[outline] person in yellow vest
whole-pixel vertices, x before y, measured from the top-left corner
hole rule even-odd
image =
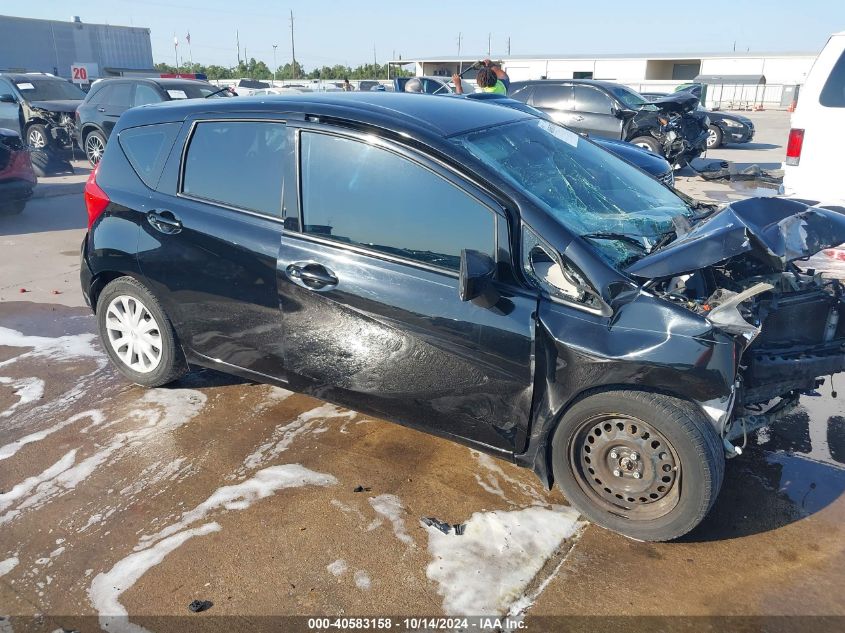
[[[507,95],[510,80],[506,72],[498,65],[492,63],[488,58],[482,62],[482,66],[479,70],[476,79],[476,83],[481,92],[486,92]],[[455,86],[455,92],[458,94],[463,94],[463,88],[460,75],[453,74],[452,79]]]

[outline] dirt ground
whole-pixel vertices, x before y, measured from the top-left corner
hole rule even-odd
[[[511,628],[529,630],[662,630],[681,621],[690,630],[835,630],[845,623],[845,500],[845,407],[827,384],[778,427],[751,435],[744,455],[729,462],[721,496],[705,522],[677,543],[640,544],[583,522],[558,491],[545,491],[532,473],[449,442],[275,387],[249,383],[210,371],[195,371],[170,388],[147,390],[129,384],[110,367],[95,335],[95,320],[81,304],[76,273],[85,217],[80,195],[59,195],[35,199],[20,218],[0,218],[0,537],[0,617],[0,632],[79,630],[127,631],[248,630],[257,621],[279,631],[309,628],[306,620],[280,620],[265,616],[390,616],[402,630],[443,627],[401,621],[402,616],[512,615]],[[755,146],[710,153],[744,162],[779,163],[788,120],[783,113],[752,113],[759,131]],[[722,202],[748,194],[681,175],[678,187]],[[197,599],[214,605],[194,614],[187,607]],[[686,620],[635,619],[631,616],[686,616]],[[430,517],[444,523],[443,531],[420,520]],[[496,628],[473,621],[468,628]]]

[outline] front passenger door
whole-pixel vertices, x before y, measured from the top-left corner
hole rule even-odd
[[[299,133],[301,215],[286,218],[278,265],[280,299],[284,321],[285,369],[305,379],[305,390],[352,407],[452,437],[463,438],[510,452],[525,438],[532,391],[533,329],[537,298],[534,292],[500,284],[501,304],[489,309],[459,300],[458,281],[461,249],[474,249],[498,260],[500,273],[510,266],[507,219],[485,195],[408,150],[363,136],[302,129]]]
[[[621,139],[623,121],[614,114],[614,101],[604,92],[596,87],[585,85],[574,85],[574,110],[583,118],[578,128],[591,135],[614,139]]]

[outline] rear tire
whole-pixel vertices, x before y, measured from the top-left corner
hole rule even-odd
[[[132,277],[125,276],[108,283],[97,298],[97,321],[102,344],[117,369],[133,382],[146,387],[157,387],[173,382],[188,372],[188,365],[171,324],[157,300],[147,288]]]
[[[707,146],[706,146],[708,150],[712,149],[716,149],[720,147],[723,143],[723,135],[721,129],[717,126],[711,124],[708,128]]]
[[[645,541],[668,541],[684,535],[699,524],[713,505],[721,486],[724,474],[724,451],[718,435],[708,420],[694,404],[679,399],[654,393],[635,391],[607,391],[577,401],[564,415],[553,437],[551,461],[556,482],[567,498],[588,520],[633,539]]]
[[[644,148],[660,156],[664,155],[662,146],[660,144],[656,139],[650,136],[638,136],[628,142]]]
[[[101,159],[107,142],[103,134],[95,130],[86,134],[83,146],[86,155],[91,165],[95,167]]]

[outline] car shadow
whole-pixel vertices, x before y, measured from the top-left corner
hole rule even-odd
[[[789,416],[771,430],[766,429],[750,437],[745,454],[727,462],[724,484],[716,503],[702,523],[687,535],[681,538],[679,542],[705,542],[737,538],[774,530],[817,513],[839,499],[845,491],[845,418],[835,415],[811,424],[825,424],[824,433],[815,433],[817,446],[813,445],[809,416],[804,410]]]
[[[784,146],[782,145],[767,143],[757,143],[752,142],[748,143],[730,143],[722,146],[723,148],[730,149],[755,150],[767,150],[780,149]]]

